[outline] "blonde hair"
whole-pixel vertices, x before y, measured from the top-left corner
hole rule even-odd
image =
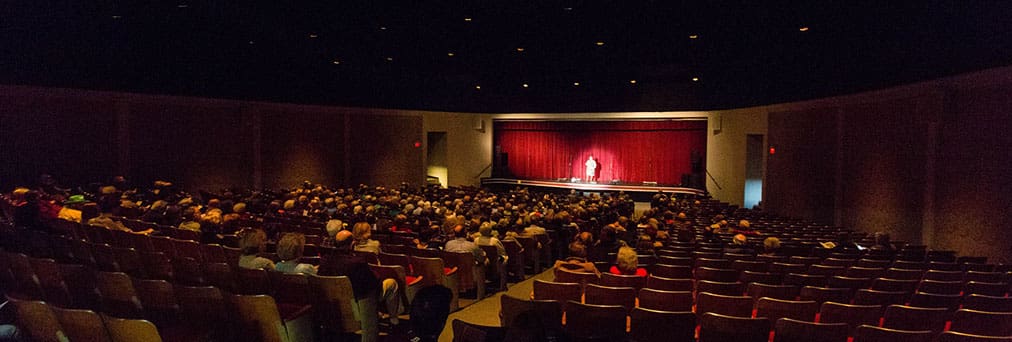
[[[774,237],[767,237],[763,242],[764,250],[767,252],[771,252],[779,249],[780,247],[780,241],[778,238]]]
[[[366,222],[357,222],[353,227],[352,231],[354,239],[358,241],[364,240],[367,234],[370,233],[372,228],[370,224]]]
[[[265,246],[267,238],[266,233],[260,229],[245,229],[239,233],[240,240],[239,243],[244,255],[254,255],[260,252]]]
[[[616,261],[616,265],[619,270],[623,273],[632,274],[636,272],[638,264],[638,258],[635,250],[629,247],[621,247],[618,251]]]
[[[304,250],[305,240],[305,235],[300,233],[285,233],[277,243],[277,253],[280,259],[285,261],[292,260],[296,260],[302,257]]]

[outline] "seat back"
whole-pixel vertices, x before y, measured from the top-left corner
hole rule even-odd
[[[812,300],[820,304],[827,302],[850,303],[853,297],[853,290],[846,288],[830,288],[806,286],[801,289],[799,296],[801,300]]]
[[[308,280],[315,300],[314,305],[314,312],[316,321],[330,331],[335,332],[350,333],[361,329],[359,306],[356,301],[350,280],[347,276],[329,276],[309,275]]]
[[[739,296],[743,294],[745,285],[740,282],[719,282],[703,280],[699,280],[696,284],[696,289],[697,293],[706,292],[731,296]]]
[[[931,342],[934,334],[931,330],[917,331],[902,330],[887,328],[883,328],[870,325],[861,325],[856,330],[853,342]]]
[[[696,305],[696,311],[697,315],[701,315],[711,312],[729,316],[744,317],[752,317],[753,298],[748,296],[730,296],[703,292],[697,294]]]
[[[608,273],[601,274],[600,284],[604,286],[617,287],[631,287],[638,290],[644,287],[646,277],[643,277],[635,275],[617,275]]]
[[[964,283],[960,281],[944,281],[925,279],[919,283],[917,291],[936,294],[960,294]]]
[[[809,341],[832,342],[847,342],[850,330],[849,326],[845,323],[816,323],[786,318],[781,318],[776,321],[774,330],[775,340],[778,342],[805,342]]]
[[[127,274],[120,272],[97,272],[96,277],[96,281],[98,292],[100,293],[103,313],[114,317],[139,319],[144,318],[143,307],[138,296],[131,279]]]
[[[669,311],[691,311],[693,303],[692,291],[667,291],[645,288],[638,291],[639,307],[652,310]]]
[[[51,309],[58,319],[66,335],[70,341],[81,341],[110,342],[111,338],[108,333],[105,327],[101,316],[95,312],[90,310],[74,309],[64,309],[57,307],[51,307]]]
[[[41,289],[47,302],[51,304],[63,307],[72,307],[72,298],[66,283],[63,279],[57,263],[52,259],[47,259],[29,258],[29,262]]]
[[[672,291],[693,291],[693,284],[692,279],[680,279],[668,278],[652,275],[647,278],[644,288],[648,288],[657,290]]]
[[[486,326],[465,322],[458,319],[454,319],[451,324],[453,333],[453,341],[458,342],[495,342],[502,341],[505,337],[506,329],[502,327],[492,326]]]
[[[908,293],[900,291],[884,291],[865,289],[860,289],[856,291],[853,302],[854,304],[863,305],[880,305],[905,304],[908,294]]]
[[[819,304],[813,301],[804,301],[784,300],[765,297],[757,299],[756,306],[756,317],[766,317],[770,319],[771,323],[781,318],[789,318],[801,321],[814,322],[815,315],[819,310]],[[773,329],[773,325],[769,328]]]
[[[982,311],[999,312],[1012,312],[1012,297],[999,297],[974,294],[970,294],[964,298],[962,308]]]
[[[288,342],[287,331],[281,319],[276,303],[272,297],[265,295],[231,295],[230,302],[236,311],[238,319],[243,327],[250,329],[259,336],[258,340],[265,342]]]
[[[307,305],[311,305],[317,300],[312,294],[307,275],[300,273],[291,274],[272,271],[268,271],[271,283],[271,287],[274,289],[273,296],[277,304]]]
[[[857,327],[863,325],[872,325],[877,326],[883,311],[883,306],[877,305],[855,305],[831,302],[826,302],[821,305],[819,313],[820,323],[846,323],[850,328],[852,336]]]
[[[236,290],[237,294],[254,295],[270,295],[274,292],[268,271],[264,269],[255,269],[235,268],[236,278],[238,282]]]
[[[113,342],[149,341],[154,342],[162,342],[161,337],[155,325],[148,321],[141,319],[130,319],[118,318],[107,316],[102,316],[106,327]]]
[[[630,310],[635,307],[636,295],[636,290],[631,287],[615,287],[603,286],[595,284],[588,284],[584,292],[586,304],[605,305],[618,305],[623,306],[626,310]],[[567,308],[568,311],[568,303]]]
[[[949,330],[972,334],[994,336],[1012,336],[1012,313],[1006,312],[991,312],[963,309],[955,312],[952,321],[951,326]]]
[[[748,342],[765,342],[769,340],[770,324],[768,319],[764,317],[756,318],[740,317],[724,315],[712,312],[705,312],[700,317],[699,342],[716,342],[725,341]]]
[[[567,305],[567,319],[565,330],[571,339],[578,340],[597,340],[608,341],[625,340],[626,330],[626,317],[628,310],[620,305],[607,305],[585,304],[570,301]]]
[[[929,330],[939,334],[943,330],[949,315],[947,309],[941,308],[921,308],[902,305],[891,305],[887,307],[883,316],[883,322],[882,326],[886,328],[904,330]]]
[[[1012,336],[1007,336],[1003,337],[969,334],[953,331],[947,331],[939,335],[935,342],[1012,342]]]
[[[227,305],[224,295],[219,288],[212,286],[189,286],[177,285],[174,289],[175,296],[179,307],[180,315],[190,322],[209,325],[219,324],[228,320]]]
[[[957,310],[963,297],[959,294],[938,294],[922,292],[917,292],[911,296],[909,305],[914,307],[929,308],[944,308],[951,312],[952,311]]]
[[[13,306],[16,319],[15,324],[26,332],[31,341],[50,342],[65,341],[67,338],[58,319],[51,309],[49,305],[41,301],[15,299],[8,295],[7,300]]]
[[[134,287],[148,318],[158,323],[167,322],[175,322],[178,318],[179,308],[173,285],[167,281],[163,280],[154,280],[134,279]]]
[[[446,267],[452,268],[457,267],[459,276],[458,287],[457,291],[465,291],[473,289],[477,289],[479,299],[483,297],[484,293],[485,269],[484,264],[478,266],[473,253],[467,252],[453,252],[441,251],[441,257],[444,261]]]
[[[696,316],[690,311],[680,311],[676,312],[670,311],[653,310],[640,307],[634,309],[630,314],[630,340],[638,342],[686,341],[694,341],[696,322]],[[660,330],[658,327],[664,327]]]
[[[739,277],[738,271],[728,268],[697,267],[695,271],[695,278],[699,280],[705,280],[719,282],[734,282],[738,281]]]
[[[538,300],[554,300],[563,303],[563,308],[565,311],[565,303],[572,301],[580,302],[582,297],[582,290],[579,283],[567,283],[551,282],[535,279],[533,285],[533,299]]]
[[[557,301],[547,300],[530,300],[514,297],[504,293],[500,298],[500,321],[502,326],[508,328],[512,326],[517,317],[526,312],[533,311],[533,314],[546,324],[548,329],[560,329],[562,321],[562,303]]]
[[[748,283],[746,294],[757,299],[765,297],[787,300],[795,300],[799,293],[798,287],[793,285],[772,285],[761,283]],[[772,317],[771,320],[776,321]]]

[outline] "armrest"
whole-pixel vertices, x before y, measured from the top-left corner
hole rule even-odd
[[[423,276],[417,276],[414,280],[409,283],[405,284],[408,286],[412,286],[416,284],[419,284],[423,278]]]
[[[458,269],[458,267],[452,267],[448,272],[444,270],[444,275],[447,276],[451,276],[457,273]]]

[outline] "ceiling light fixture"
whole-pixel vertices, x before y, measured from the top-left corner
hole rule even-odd
[[[447,55],[449,57],[453,57],[456,55],[452,52],[448,52]]]
[[[523,52],[526,50],[522,47],[517,47],[516,50],[518,52]]]
[[[598,46],[603,46],[605,43],[602,41],[597,41],[595,44]]]
[[[388,28],[384,26],[380,26],[379,29],[380,30],[385,30]]]
[[[636,84],[637,82],[637,80],[633,79],[628,82],[631,84]]]
[[[475,88],[476,90],[480,90],[481,88],[481,86],[480,85],[476,85]]]
[[[188,4],[179,4],[178,3],[177,8],[188,8]]]
[[[332,64],[337,65],[341,64],[340,60],[336,59],[332,61]]]
[[[800,32],[805,32],[809,31],[809,27],[805,26],[801,27],[799,29]]]
[[[693,39],[697,39],[699,36],[696,34],[692,34],[688,36],[690,37],[688,38]]]
[[[318,38],[318,35],[314,33],[310,33],[308,36],[310,37],[308,38]]]
[[[578,82],[574,82],[573,85],[576,86],[580,86],[580,83]]]
[[[112,15],[111,18],[114,19],[120,19],[123,17],[119,15]]]
[[[464,20],[466,22],[471,22],[473,19],[470,17],[465,17]]]
[[[523,83],[522,86],[523,88],[527,88],[530,86],[526,83]]]
[[[393,61],[393,58],[391,57],[386,57],[385,60],[389,62]]]
[[[699,80],[699,78],[697,77],[693,77],[690,79],[694,82],[698,82]]]

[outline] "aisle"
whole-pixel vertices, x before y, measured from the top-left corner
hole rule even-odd
[[[453,338],[451,324],[454,319],[459,319],[471,323],[492,326],[499,326],[500,297],[505,293],[515,297],[529,298],[533,287],[533,282],[535,279],[550,280],[554,279],[553,270],[550,268],[540,274],[532,276],[521,282],[509,287],[506,292],[499,292],[449,315],[444,329],[439,338],[439,342],[451,342]]]

